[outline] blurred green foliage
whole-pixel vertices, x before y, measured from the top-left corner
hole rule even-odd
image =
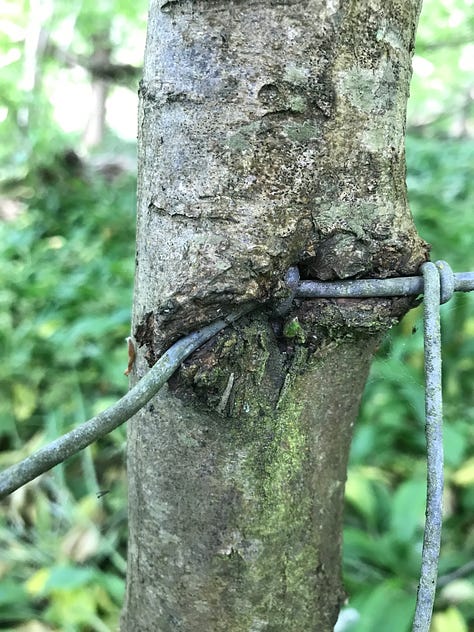
[[[0,174],[4,182],[0,208],[7,211],[0,223],[2,285],[0,289],[0,467],[7,466],[110,404],[126,391],[127,350],[124,340],[129,331],[133,279],[135,178],[125,170],[107,171],[100,156],[81,158],[69,148],[77,146],[78,137],[65,134],[55,122],[47,87],[61,75],[60,62],[45,55],[40,62],[44,80],[30,92],[19,82],[24,62],[24,29],[29,25],[33,3],[3,0],[10,27],[0,39],[0,51],[5,58],[0,107]],[[126,527],[124,456],[125,431],[120,428],[105,439],[18,492],[5,503],[0,518],[0,629],[32,631],[115,630],[124,590]],[[354,632],[404,632],[410,630],[420,563],[424,509],[425,479],[422,324],[420,308],[410,312],[384,343],[372,367],[353,443],[346,493],[347,506],[344,546],[344,572],[349,604],[360,620],[349,628]],[[421,235],[433,245],[433,259],[446,258],[456,270],[474,270],[473,228],[474,182],[472,175],[472,80],[467,70],[474,17],[470,0],[426,0],[420,27],[417,54],[420,73],[414,75],[407,142],[409,198]],[[474,627],[474,453],[474,389],[474,295],[456,295],[442,310],[445,408],[446,492],[440,583],[432,632],[466,632]],[[71,32],[69,46],[82,55],[92,54],[91,36],[108,29],[115,55],[127,59],[130,46],[123,34],[143,26],[129,3],[83,1],[76,3],[44,3],[50,9],[44,23],[51,33]],[[130,153],[128,149],[110,134],[101,152]]]
[[[110,182],[80,167],[78,174],[66,166],[64,153],[25,180],[14,192],[27,206],[14,221],[0,224],[0,238],[4,246],[1,258],[3,282],[0,294],[0,345],[3,361],[0,367],[0,447],[0,466],[6,466],[111,404],[125,392],[128,384],[123,372],[127,364],[125,337],[129,334],[133,278],[135,178],[124,173]],[[125,564],[126,518],[123,460],[125,431],[121,428],[14,497],[0,520],[0,626],[37,618],[59,630],[113,630],[122,596]],[[112,491],[99,499],[95,496],[102,489]]]
[[[81,62],[93,53],[93,40],[105,32],[113,50],[112,61],[139,65],[143,54],[145,3],[83,1],[77,2],[0,0],[3,26],[0,47],[3,63],[0,96],[0,226],[2,283],[0,289],[0,468],[7,466],[113,403],[126,391],[128,382],[123,372],[127,364],[125,337],[129,335],[134,263],[136,175],[123,167],[131,161],[134,165],[134,151],[110,133],[96,155],[84,154],[78,133],[68,135],[58,123],[54,95],[60,82],[66,92],[78,77],[87,85],[87,72],[76,65],[68,70],[67,54]],[[12,630],[105,631],[116,629],[124,588],[126,545],[126,498],[124,460],[125,430],[121,429],[18,492],[3,504],[0,516],[0,629]],[[89,109],[86,99],[74,113]],[[137,31],[140,35],[135,52],[131,51]]]

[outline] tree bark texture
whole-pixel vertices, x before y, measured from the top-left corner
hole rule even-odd
[[[332,279],[413,274],[426,258],[426,245],[416,234],[407,204],[404,153],[405,113],[420,0],[205,0],[151,0],[144,75],[140,90],[137,264],[133,331],[139,354],[132,379],[138,379],[171,342],[243,303],[255,302],[260,308],[211,340],[185,363],[162,393],[129,424],[129,568],[121,631],[295,632],[332,630],[344,595],[340,582],[340,550],[343,492],[351,431],[372,354],[382,334],[409,307],[405,299],[317,300],[294,302],[291,313],[283,316],[273,308],[286,294],[283,278],[289,266],[297,265],[303,278]]]

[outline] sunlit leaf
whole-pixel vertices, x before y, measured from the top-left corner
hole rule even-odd
[[[44,568],[39,570],[25,583],[25,587],[28,592],[36,596],[40,594],[44,593],[48,581],[52,570]]]
[[[474,605],[474,586],[473,582],[466,579],[455,579],[444,586],[441,592],[441,595],[443,599],[452,604],[459,604],[464,602],[468,602],[472,605]]]
[[[29,418],[35,408],[37,401],[37,394],[36,389],[33,385],[17,382],[12,385],[13,397],[13,410],[16,417],[19,421],[22,421]]]
[[[57,589],[50,595],[50,604],[46,612],[46,618],[50,621],[61,625],[61,622],[67,621],[72,630],[75,626],[84,625],[94,620],[96,616],[96,611],[97,605],[91,597],[91,592],[89,588],[77,588],[73,589]]]
[[[468,627],[465,620],[459,610],[453,607],[452,607],[443,612],[439,612],[434,614],[431,627],[429,632],[468,632]]]
[[[474,458],[471,458],[460,468],[452,474],[451,479],[456,485],[463,486],[467,486],[474,485]]]
[[[408,541],[413,538],[418,529],[423,527],[424,522],[426,498],[426,480],[414,479],[407,481],[398,487],[393,497],[391,512],[390,528],[395,537],[401,541]]]

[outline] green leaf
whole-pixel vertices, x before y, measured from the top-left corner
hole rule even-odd
[[[18,382],[13,384],[12,391],[13,389],[13,411],[16,417],[20,421],[24,421],[30,417],[35,408],[37,400],[37,395],[36,390],[33,385]]]
[[[94,579],[96,572],[93,568],[69,566],[56,566],[51,569],[50,574],[46,581],[44,589],[45,593],[49,593],[54,590],[72,590],[88,584]]]
[[[467,434],[459,424],[445,424],[443,431],[444,439],[444,459],[447,466],[458,467],[462,462],[466,452],[468,439]]]
[[[351,605],[355,607],[360,615],[360,620],[355,628],[355,632],[409,632],[414,612],[415,600],[414,595],[408,595],[396,581],[385,581],[366,596],[360,604],[358,599],[351,600]]]
[[[392,535],[401,542],[407,542],[415,537],[416,533],[423,528],[424,522],[426,499],[426,481],[423,479],[415,479],[406,481],[398,487],[393,497],[390,522],[390,530]]]
[[[452,607],[443,612],[436,613],[433,618],[432,624],[430,630],[432,632],[468,632],[469,629],[464,618],[461,613],[457,608]]]
[[[33,616],[33,610],[29,603],[29,596],[23,586],[17,582],[12,581],[4,578],[0,582],[0,621],[19,621]]]
[[[374,492],[372,483],[362,469],[351,468],[349,471],[345,489],[345,495],[346,501],[354,506],[357,510],[363,514],[368,521],[375,523],[377,511],[377,500]]]

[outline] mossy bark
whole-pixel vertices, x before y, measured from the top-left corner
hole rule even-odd
[[[130,426],[130,442],[141,447],[130,473],[130,568],[127,607],[121,629],[168,632],[176,630],[226,632],[332,630],[344,595],[340,581],[341,522],[348,449],[360,394],[367,374],[369,358],[378,337],[358,338],[312,350],[300,342],[279,340],[263,314],[224,333],[189,360],[168,387]]]
[[[404,156],[405,110],[411,72],[410,61],[420,1],[416,0],[304,1],[152,0],[141,100],[137,264],[133,331],[138,352],[132,380],[138,379],[169,343],[245,301],[256,301],[261,308],[209,342],[183,365],[164,391],[129,424],[130,527],[129,568],[122,631],[251,632],[331,631],[344,596],[339,577],[343,491],[351,431],[370,361],[381,335],[409,306],[402,300],[320,300],[295,302],[287,316],[273,310],[274,301],[285,294],[283,278],[289,266],[297,265],[305,278],[327,279],[412,274],[426,257],[426,245],[417,237],[407,205]]]

